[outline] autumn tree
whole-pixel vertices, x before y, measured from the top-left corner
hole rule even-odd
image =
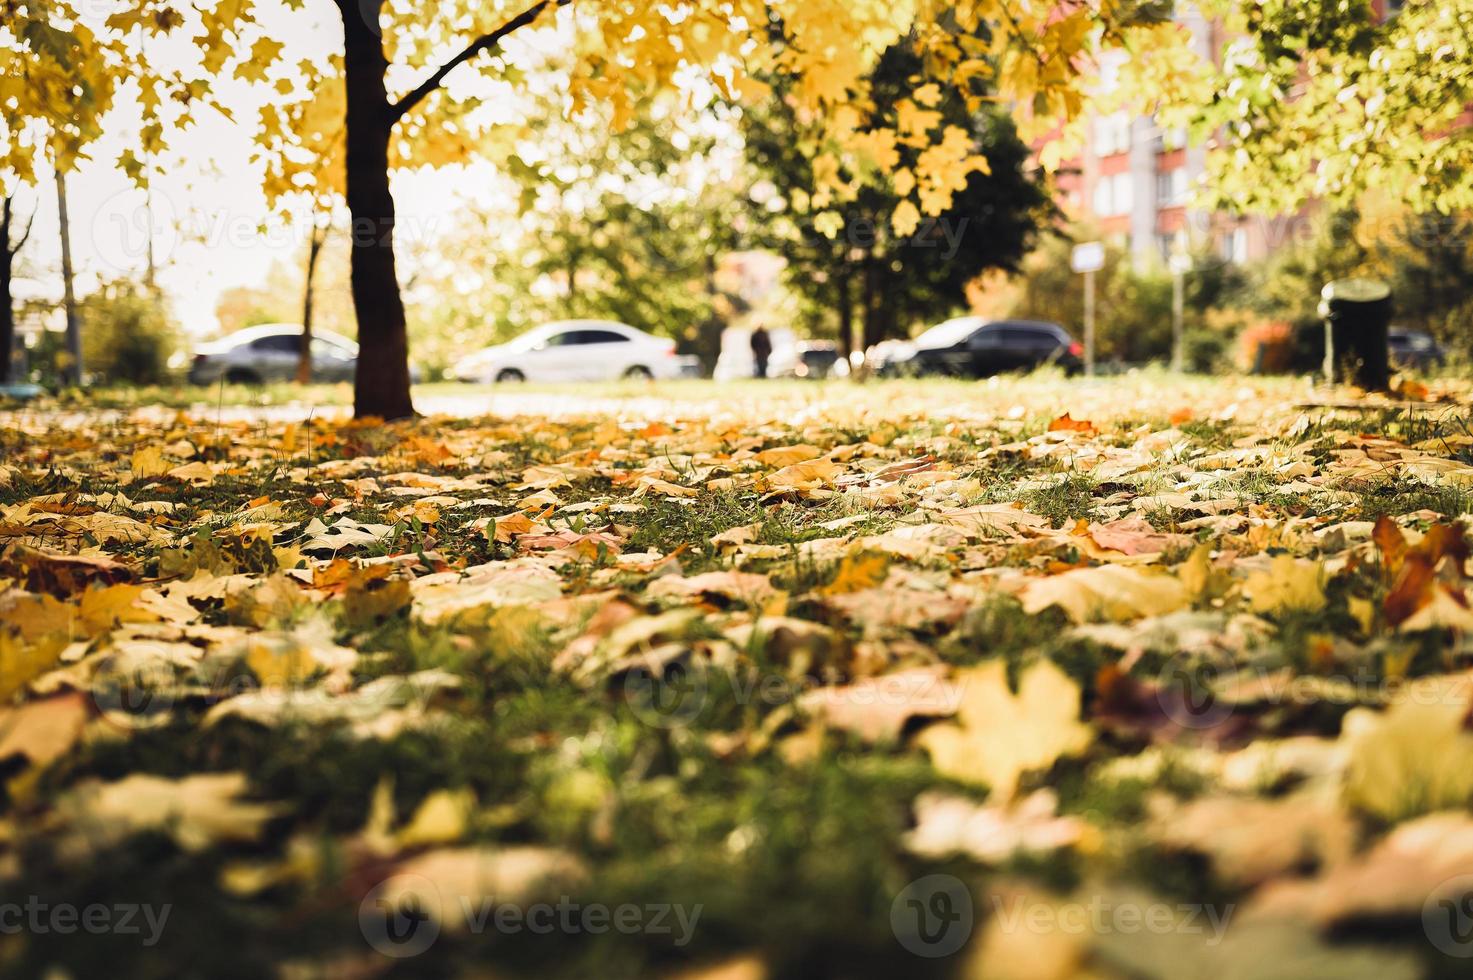
[[[479,71],[483,83],[503,82],[495,96],[514,100],[508,39],[531,28],[557,29],[573,60],[564,88],[569,112],[602,106],[613,129],[623,128],[639,98],[655,90],[687,93],[700,86],[743,101],[765,96],[761,75],[778,74],[791,79],[791,94],[812,134],[817,213],[829,229],[864,182],[896,180],[909,191],[890,219],[899,234],[909,234],[924,215],[938,215],[985,161],[956,127],[922,125],[925,115],[878,126],[864,125],[868,73],[881,53],[904,37],[914,36],[930,79],[957,87],[978,76],[991,77],[996,98],[1017,107],[1028,139],[1082,114],[1102,51],[1151,52],[1143,64],[1158,77],[1178,64],[1163,52],[1182,48],[1183,32],[1165,21],[1162,4],[1137,0],[1106,3],[1028,4],[999,0],[910,5],[881,0],[685,0],[667,4],[630,4],[621,0],[539,0],[521,8],[504,1],[451,0],[430,10],[410,0],[335,0],[343,27],[342,59],[286,63],[281,42],[266,35],[255,14],[268,0],[231,0],[207,8],[174,6],[167,0],[109,0],[108,36],[129,45],[144,120],[142,151],[154,152],[170,126],[187,125],[203,104],[225,109],[213,80],[227,74],[284,92],[315,89],[335,76],[344,83],[345,197],[351,219],[352,283],[361,349],[355,395],[356,414],[396,418],[411,414],[405,312],[394,251],[396,216],[389,175],[394,158],[434,166],[480,155],[505,156],[505,144],[485,137],[496,121],[478,112],[488,96],[467,74]],[[199,52],[196,66],[166,70],[145,64],[148,38],[185,30]],[[20,4],[21,34],[48,19],[38,0]],[[920,149],[913,167],[901,167],[897,147],[903,143]],[[68,104],[64,93],[53,93],[52,112]],[[269,6],[298,7],[292,0],[277,0]]]
[[[703,327],[713,322],[718,294],[715,279],[720,257],[738,245],[745,178],[735,111],[726,105],[686,106],[669,93],[639,102],[623,130],[611,131],[598,117],[565,119],[555,102],[544,95],[517,150],[501,166],[517,193],[517,214],[489,213],[482,248],[521,266],[541,284],[556,286],[543,313],[550,318],[611,318],[651,332],[695,343]]]
[[[5,122],[0,129],[0,196],[3,200],[0,233],[0,383],[8,380],[14,341],[14,320],[11,271],[13,258],[29,233],[29,225],[12,239],[13,199],[20,187],[35,187],[48,168],[54,173],[59,201],[64,201],[64,176],[85,158],[88,147],[101,135],[102,118],[112,105],[116,76],[130,65],[124,48],[116,39],[100,38],[79,16],[69,0],[4,0],[0,5],[6,16],[0,20],[0,102]],[[69,335],[76,325],[69,319]]]
[[[12,286],[16,256],[26,243],[32,230],[35,213],[34,208],[23,223],[15,210],[15,195],[5,195],[0,200],[0,385],[9,383],[14,357],[16,326]]]
[[[986,167],[971,172],[939,213],[920,219],[908,234],[897,233],[889,219],[906,202],[905,187],[891,182],[864,184],[843,210],[836,233],[825,234],[814,227],[809,205],[818,189],[811,159],[804,151],[802,124],[780,81],[773,98],[743,114],[746,154],[765,184],[755,204],[754,227],[769,230],[753,243],[773,248],[787,260],[786,278],[789,288],[804,298],[812,320],[837,333],[842,350],[865,349],[885,339],[906,335],[914,324],[944,317],[965,305],[967,285],[988,270],[1016,271],[1052,212],[1043,178],[1029,166],[1030,151],[1017,137],[1011,120],[995,106],[977,105],[965,96],[986,94],[982,81],[974,80],[967,93],[924,81],[924,64],[909,40],[886,50],[868,79],[871,97],[865,124],[870,127],[898,118],[934,128],[933,121],[965,133],[972,152],[987,160]],[[896,147],[902,170],[912,173],[923,148],[911,143]]]
[[[345,199],[345,159],[344,90],[341,78],[329,78],[308,92],[303,100],[262,108],[272,124],[263,126],[257,141],[256,157],[265,166],[264,188],[268,202],[279,209],[285,218],[304,228],[307,235],[301,303],[302,335],[295,381],[306,385],[312,381],[312,343],[316,304],[316,283],[318,266],[335,218]]]
[[[1451,212],[1473,208],[1473,134],[1467,110],[1473,99],[1473,4],[1440,0],[1409,0],[1389,18],[1370,0],[1217,0],[1208,8],[1224,17],[1226,43],[1214,93],[1196,106],[1199,136],[1219,140],[1222,150],[1214,156],[1213,182],[1222,206],[1268,213],[1291,212],[1311,199],[1353,207],[1368,188],[1395,195],[1417,211]],[[1191,90],[1191,102],[1199,101],[1201,93]]]

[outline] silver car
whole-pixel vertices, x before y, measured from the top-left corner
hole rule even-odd
[[[295,380],[304,328],[295,324],[268,324],[243,329],[197,348],[189,373],[189,382],[196,384],[212,384],[222,380],[240,385]],[[313,380],[324,382],[353,381],[359,345],[331,331],[314,330],[311,345]]]

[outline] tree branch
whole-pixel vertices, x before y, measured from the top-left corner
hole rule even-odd
[[[391,126],[431,93],[440,87],[451,71],[485,51],[496,47],[503,38],[520,28],[532,24],[549,7],[557,8],[569,4],[572,0],[539,0],[535,4],[494,30],[479,37],[458,54],[444,64],[422,83],[389,107],[389,119]]]
[[[25,245],[31,233],[36,215],[36,209],[33,209],[27,220],[25,228],[19,239],[11,250],[12,254],[18,253]]]

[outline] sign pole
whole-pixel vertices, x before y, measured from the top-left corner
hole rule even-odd
[[[1092,269],[1084,273],[1084,326],[1085,372],[1087,377],[1093,377],[1095,373],[1096,294],[1096,273]]]
[[[1105,245],[1099,241],[1075,246],[1071,256],[1072,271],[1084,274],[1084,367],[1086,376],[1093,377],[1095,373],[1096,291],[1096,273],[1105,266]]]
[[[1173,280],[1172,325],[1173,330],[1172,339],[1171,370],[1176,373],[1181,373],[1185,367],[1184,334],[1185,304],[1185,277],[1192,267],[1192,259],[1183,253],[1176,253],[1169,259]]]

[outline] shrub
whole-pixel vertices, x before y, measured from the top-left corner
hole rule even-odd
[[[127,280],[118,280],[104,285],[80,304],[84,367],[88,375],[108,383],[156,384],[167,380],[169,359],[178,346],[179,335],[160,297]]]

